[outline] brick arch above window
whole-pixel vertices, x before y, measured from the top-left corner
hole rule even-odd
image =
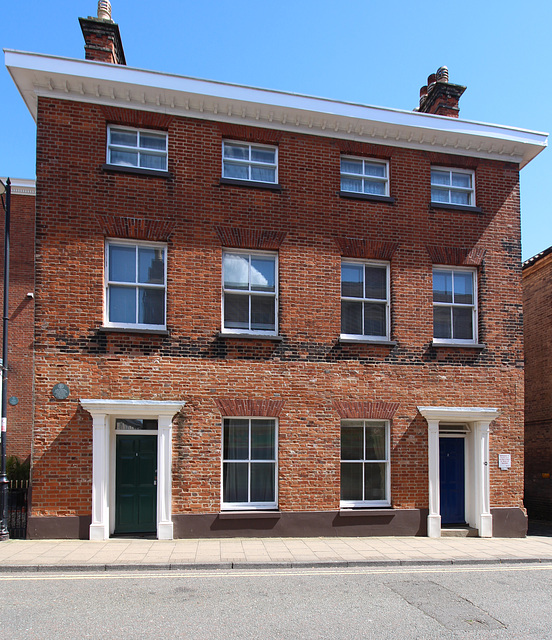
[[[470,249],[466,248],[450,247],[438,245],[426,245],[426,250],[433,264],[438,264],[458,266],[478,266],[482,265],[486,253],[485,249],[475,248]]]
[[[251,128],[229,123],[219,123],[218,126],[223,138],[253,142],[264,144],[270,144],[275,145],[279,143],[283,135],[281,131],[261,128]]]
[[[236,227],[216,226],[215,229],[223,246],[235,248],[268,250],[277,251],[285,239],[287,233],[268,230],[264,230],[248,229]]]
[[[175,117],[164,114],[107,106],[102,106],[101,109],[108,123],[143,128],[168,130]]]
[[[399,403],[381,402],[345,401],[333,401],[333,406],[341,419],[382,419],[391,420],[399,407]]]
[[[234,417],[241,416],[268,417],[274,418],[279,417],[285,403],[283,400],[257,399],[239,399],[217,398],[214,401],[222,416],[230,416]]]
[[[335,237],[334,239],[343,257],[367,259],[390,260],[399,246],[399,243],[380,241],[376,241],[358,238],[340,237]]]
[[[174,231],[175,223],[171,221],[151,220],[140,218],[97,215],[98,226],[103,234],[108,237],[166,242]]]

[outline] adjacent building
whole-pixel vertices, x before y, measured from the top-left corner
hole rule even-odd
[[[86,44],[86,61],[7,50],[6,64],[37,125],[37,173],[35,342],[32,537],[106,537],[119,534],[155,533],[159,537],[330,535],[440,535],[449,527],[464,527],[481,536],[524,536],[527,527],[523,501],[523,377],[519,170],[546,146],[545,134],[458,119],[458,100],[465,87],[450,83],[446,67],[430,77],[415,112],[385,109],[127,68],[119,30],[102,2],[99,17],[80,20]]]

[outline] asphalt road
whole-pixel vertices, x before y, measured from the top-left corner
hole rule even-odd
[[[544,640],[552,637],[552,569],[551,565],[535,565],[417,568],[210,571],[117,573],[13,574],[0,576],[0,612],[3,637],[9,639],[81,640],[85,638],[119,640],[170,638],[202,639],[372,639],[489,639]]]

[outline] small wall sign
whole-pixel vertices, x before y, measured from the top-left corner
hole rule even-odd
[[[511,466],[511,454],[499,454],[499,468],[502,470],[506,470],[510,468]]]
[[[16,396],[11,396],[8,401],[11,406],[15,406],[18,404],[19,400]]]
[[[52,389],[52,393],[54,397],[58,400],[62,400],[66,399],[69,395],[70,390],[68,386],[62,383],[57,383]]]

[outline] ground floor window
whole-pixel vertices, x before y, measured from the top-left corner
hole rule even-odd
[[[378,506],[390,506],[389,439],[389,423],[385,421],[361,420],[343,420],[341,426],[341,507]]]
[[[275,419],[257,418],[224,418],[223,427],[222,508],[227,509],[254,509],[277,508],[276,450],[277,426]]]

